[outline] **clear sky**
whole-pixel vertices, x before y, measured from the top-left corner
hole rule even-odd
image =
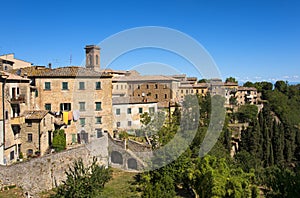
[[[84,45],[89,44],[97,44],[107,37],[126,29],[143,26],[162,26],[178,30],[192,37],[202,44],[212,57],[218,66],[223,78],[230,76],[236,77],[240,82],[247,80],[255,81],[283,79],[289,81],[300,81],[300,0],[294,0],[157,0],[91,0],[87,1],[45,0],[22,0],[10,1],[1,1],[1,13],[0,54],[15,53],[16,57],[32,62],[36,65],[46,65],[50,62],[55,66],[64,66],[70,64],[70,56],[72,55],[71,65],[81,65],[84,58]],[[172,71],[184,72],[191,76],[197,75],[187,64],[184,60],[178,60],[166,52],[146,50],[129,53],[109,67],[117,69],[131,69],[148,62],[160,62],[173,66]]]

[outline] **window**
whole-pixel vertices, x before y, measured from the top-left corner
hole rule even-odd
[[[79,90],[84,90],[85,88],[85,82],[79,82]]]
[[[140,89],[140,85],[139,84],[137,88]]]
[[[51,90],[51,83],[49,82],[45,82],[45,88],[43,89],[47,90]]]
[[[96,55],[96,65],[100,64],[99,63],[99,57],[100,56]]]
[[[149,107],[149,113],[152,114],[155,112],[155,108],[153,107]]]
[[[30,120],[26,120],[27,127],[31,127],[32,125],[32,121]]]
[[[96,117],[96,124],[101,124],[102,122],[102,117]]]
[[[155,84],[155,89],[158,89],[158,84]]]
[[[147,83],[146,88],[149,89],[149,85]]]
[[[79,110],[81,111],[85,111],[85,102],[79,102]]]
[[[68,90],[68,82],[62,82],[62,90]]]
[[[128,121],[128,125],[129,127],[132,126],[132,121]]]
[[[9,117],[8,112],[6,109],[5,114],[5,118],[7,121]]]
[[[89,55],[89,65],[91,66],[93,62],[92,59],[93,59],[92,55]]]
[[[188,90],[186,90],[186,94],[188,94]]]
[[[158,99],[158,94],[155,94],[155,99]]]
[[[101,111],[102,109],[102,103],[100,102],[95,102],[96,107],[96,111]]]
[[[165,94],[165,99],[167,99],[167,94]]]
[[[71,111],[71,103],[61,103],[60,106],[60,111]]]
[[[35,90],[35,97],[38,97],[38,90]]]
[[[13,150],[12,152],[11,150],[10,155],[10,160],[14,160],[14,155],[15,155]]]
[[[100,90],[101,88],[101,82],[96,82],[95,84],[95,88],[96,90]]]
[[[45,106],[45,110],[47,110],[51,111],[51,103],[46,103]]]
[[[32,156],[33,154],[33,150],[32,149],[28,149],[27,152],[27,156]]]
[[[102,131],[102,129],[96,129],[96,136],[97,138],[101,138],[103,136]]]
[[[131,114],[132,113],[132,109],[131,108],[127,108],[127,114]]]
[[[116,123],[117,127],[120,127],[122,125],[120,124],[122,123],[118,122]]]
[[[143,112],[143,108],[139,108],[139,113],[142,114]]]
[[[192,95],[193,94],[193,90],[191,90]]]
[[[183,94],[183,90],[181,90],[182,95]]]
[[[32,134],[33,133],[28,133],[27,136],[27,140],[28,142],[32,142],[32,137],[33,139]]]
[[[79,119],[80,121],[80,125],[83,126],[85,125],[85,118],[81,118]]]
[[[43,122],[43,126],[46,126],[46,119],[44,117]]]
[[[116,109],[116,115],[120,115],[120,109],[118,109],[120,108]]]

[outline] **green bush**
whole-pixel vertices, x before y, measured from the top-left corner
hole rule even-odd
[[[66,136],[63,129],[59,130],[55,130],[54,133],[53,139],[52,146],[55,150],[57,152],[64,150],[66,147]]]

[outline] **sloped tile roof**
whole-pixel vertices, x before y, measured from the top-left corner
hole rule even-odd
[[[27,110],[25,112],[24,110],[23,116],[26,118],[24,119],[36,120],[34,119],[40,120],[44,118],[49,111],[45,110]]]
[[[82,67],[77,66],[73,66],[63,67],[52,69],[39,66],[31,66],[33,67],[28,67],[14,70],[11,72],[21,76],[25,76],[26,75],[29,77],[111,77],[111,75],[107,74],[108,73],[95,71],[94,70]]]

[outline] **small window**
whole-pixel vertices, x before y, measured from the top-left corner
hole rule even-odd
[[[96,58],[96,65],[100,64],[99,63],[99,56],[97,54],[95,58]]]
[[[101,138],[103,136],[102,131],[102,129],[96,129],[96,136],[97,138]]]
[[[27,136],[27,142],[32,142],[33,137],[32,133],[28,133]]]
[[[146,88],[149,89],[149,85],[147,83]]]
[[[32,156],[33,154],[33,150],[32,149],[28,149],[27,152],[27,156]]]
[[[116,123],[117,127],[120,127],[122,125],[120,124],[122,123],[118,122]]]
[[[128,126],[131,127],[132,125],[132,121],[128,121]]]
[[[186,94],[188,94],[188,90],[186,90]]]
[[[181,90],[182,95],[183,94],[183,90]]]
[[[71,103],[61,103],[60,106],[60,111],[71,111]]]
[[[95,103],[96,107],[96,111],[101,111],[102,109],[102,103],[101,102],[97,102]]]
[[[79,90],[84,90],[85,88],[85,82],[79,82]]]
[[[140,85],[139,84],[137,88],[140,89]]]
[[[155,108],[153,107],[149,107],[149,113],[152,114],[155,112]]]
[[[79,110],[81,111],[85,111],[85,102],[79,102]]]
[[[45,106],[45,110],[47,110],[51,111],[51,103],[46,103]]]
[[[45,90],[51,90],[51,83],[49,82],[45,82]]]
[[[130,108],[127,109],[127,114],[131,114],[132,113],[132,109]]]
[[[96,90],[100,90],[101,88],[101,82],[96,82],[95,84],[95,88]]]
[[[5,112],[5,119],[8,120],[9,119],[9,115],[7,109]]]
[[[158,99],[158,94],[155,94],[155,99]]]
[[[143,112],[143,108],[139,108],[139,113],[142,114]]]
[[[116,109],[116,115],[120,115],[120,109],[118,109],[120,108]]]
[[[158,84],[155,84],[155,89],[158,89]]]
[[[85,118],[81,118],[79,119],[80,121],[80,125],[83,126],[85,125]]]
[[[14,151],[11,151],[10,154],[10,160],[14,160],[14,155],[15,155]]]
[[[167,94],[165,94],[165,99],[167,99]]]
[[[101,124],[102,122],[102,117],[96,117],[96,124]]]
[[[43,126],[46,126],[46,119],[44,117],[43,122]]]
[[[31,127],[32,125],[32,121],[30,120],[28,120],[26,121],[27,127]]]
[[[62,90],[68,90],[68,82],[62,82]]]
[[[35,90],[35,97],[38,97],[39,93],[38,95],[38,90]]]

